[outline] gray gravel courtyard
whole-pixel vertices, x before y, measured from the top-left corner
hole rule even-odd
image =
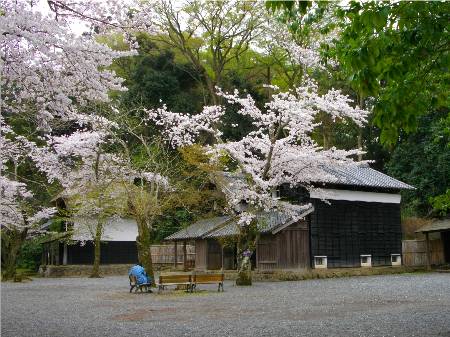
[[[236,287],[230,282],[225,283],[225,293],[216,293],[215,287],[201,286],[201,291],[195,294],[168,291],[161,294],[128,294],[127,277],[106,277],[102,279],[76,278],[50,279],[38,279],[25,283],[1,283],[1,337],[36,336],[242,336],[416,336],[450,336],[450,274],[437,274],[433,273],[328,279],[293,282],[262,282],[248,288]]]

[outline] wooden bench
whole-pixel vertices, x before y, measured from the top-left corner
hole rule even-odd
[[[223,287],[224,279],[224,274],[222,273],[220,274],[194,274],[193,277],[193,281],[192,288],[191,286],[192,291],[196,289],[198,283],[199,284],[218,284],[218,291],[222,290],[223,291],[224,291]]]
[[[135,289],[135,293],[139,291],[137,290],[140,290],[142,294],[144,287],[146,292],[151,292],[151,283],[137,284],[137,281],[135,276],[134,275],[130,275],[129,277],[130,285],[130,293],[132,293],[132,290]]]
[[[188,288],[187,289],[188,292],[192,292],[192,275],[182,274],[178,274],[174,275],[160,275],[159,277],[158,288],[158,292],[165,289],[166,286],[177,286],[184,285]]]

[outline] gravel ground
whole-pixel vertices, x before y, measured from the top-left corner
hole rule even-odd
[[[450,274],[428,274],[394,275],[301,281],[297,282],[260,282],[251,287],[236,287],[230,282],[225,283],[225,293],[217,293],[214,286],[201,286],[199,293],[187,294],[181,291],[166,291],[160,294],[128,294],[127,277],[106,277],[102,279],[75,278],[53,279],[38,279],[25,283],[1,283],[1,337],[36,336],[206,336],[250,336],[254,337],[273,336],[408,336],[450,336]]]

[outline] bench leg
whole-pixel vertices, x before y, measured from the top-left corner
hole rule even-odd
[[[132,293],[133,288],[134,290],[135,285],[131,285],[130,288],[130,293]]]

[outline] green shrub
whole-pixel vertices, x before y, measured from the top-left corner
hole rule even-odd
[[[26,269],[34,271],[38,270],[41,260],[42,249],[42,245],[40,244],[38,239],[32,239],[26,241],[22,247],[18,258],[17,267],[22,269]]]

